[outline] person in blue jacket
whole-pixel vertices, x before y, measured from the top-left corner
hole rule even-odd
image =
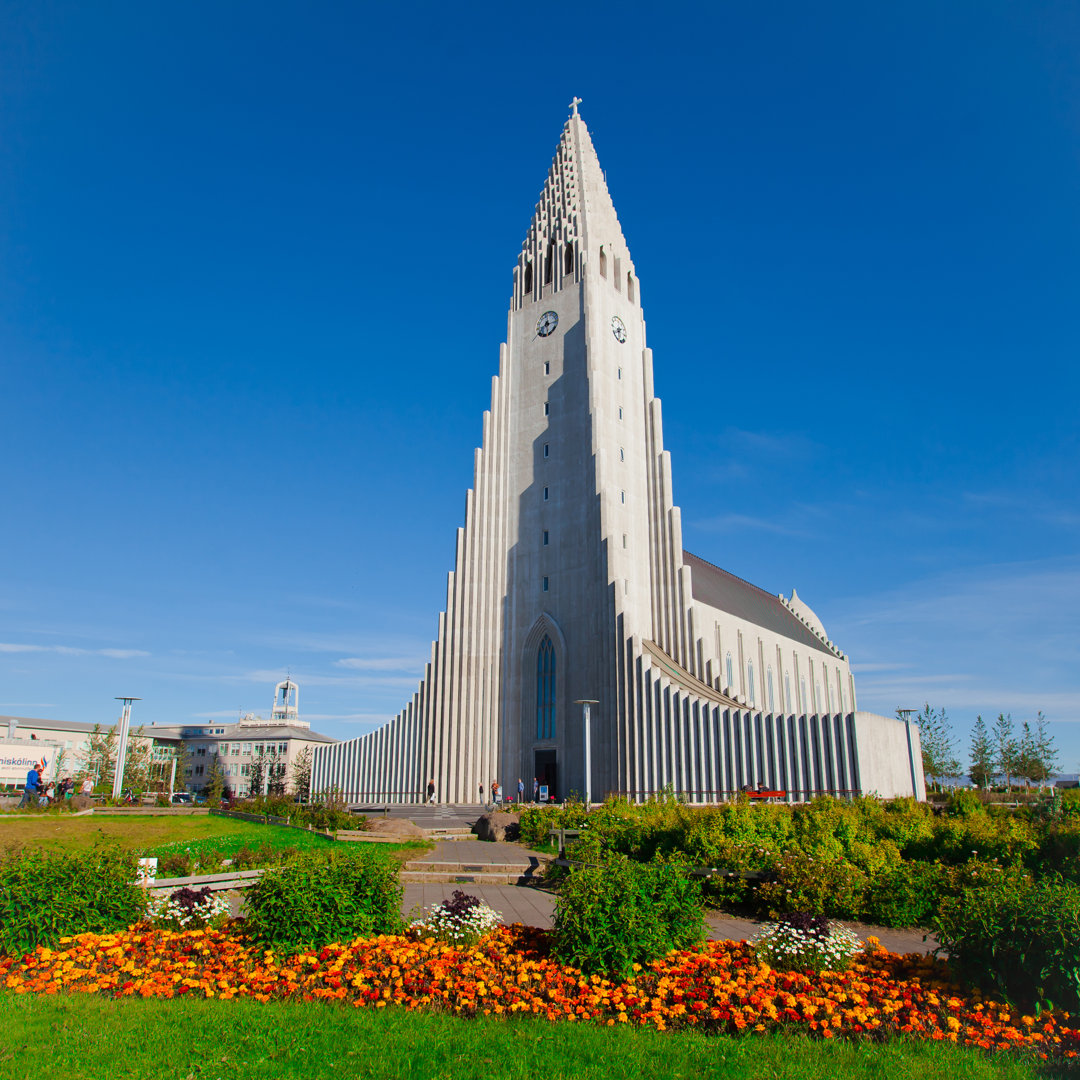
[[[36,805],[38,793],[41,786],[41,779],[37,766],[33,766],[28,772],[23,793],[22,799],[19,804],[20,809],[27,805]]]

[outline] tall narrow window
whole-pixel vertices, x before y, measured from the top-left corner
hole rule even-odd
[[[543,500],[546,501],[549,499],[549,488],[544,486],[543,491]]]
[[[620,447],[619,452],[619,457],[620,461],[625,461],[625,452],[624,448]]]
[[[622,380],[622,370],[620,366],[618,369],[617,367],[617,376],[618,380]]]
[[[790,672],[786,671],[784,677],[785,685],[786,711],[790,713],[795,711],[793,705],[790,676]]]
[[[531,261],[527,261],[525,265],[524,274],[524,281],[523,292],[526,294],[531,293],[533,289],[533,278],[532,265]]]
[[[550,361],[544,361],[544,374],[549,376],[550,372]]]
[[[767,703],[770,714],[775,713],[774,687],[773,676],[773,671],[771,665],[767,670]]]
[[[808,712],[807,703],[807,690],[805,677],[800,677],[800,686],[801,694],[800,711],[804,713]]]
[[[549,579],[546,575],[542,580],[542,591],[546,593],[549,591]]]
[[[752,660],[748,664],[749,703],[753,706],[756,702],[756,697],[754,673],[754,666]]]
[[[566,275],[572,274],[574,270],[574,255],[572,243],[567,242],[565,246],[565,266],[564,270]]]
[[[544,284],[552,284],[555,253],[555,246],[553,241],[548,245],[547,256],[545,262],[545,267]]]
[[[549,456],[549,444],[544,444],[543,449],[543,456],[546,460]]]
[[[628,538],[627,534],[622,534],[622,546],[625,550],[628,546]]]
[[[550,404],[547,400],[544,403],[544,415],[546,416],[550,414]]]
[[[549,546],[549,531],[544,529],[543,534],[543,546]]]
[[[620,421],[623,420],[623,408],[620,406],[618,409],[618,418]]]
[[[555,738],[556,657],[550,639],[546,634],[540,645],[537,656],[537,703],[536,712],[538,740],[547,740]]]
[[[601,247],[599,257],[599,268],[601,277],[606,278],[607,274],[607,257],[603,247]]]
[[[634,287],[634,283],[632,275],[628,272],[627,277],[627,298],[633,303],[635,299]]]
[[[814,710],[817,714],[824,706],[824,702],[822,696],[820,681],[815,681],[815,695]]]
[[[732,689],[734,685],[733,672],[733,662],[732,655],[729,651],[726,655],[726,666],[727,686]]]
[[[625,504],[625,491],[621,491],[620,494],[620,500],[622,504]]]

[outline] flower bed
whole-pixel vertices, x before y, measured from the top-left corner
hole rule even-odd
[[[846,972],[780,973],[757,961],[746,943],[710,942],[698,951],[679,951],[635,971],[633,978],[620,982],[584,975],[549,958],[547,934],[518,925],[500,929],[467,949],[412,935],[372,937],[284,959],[252,945],[236,928],[180,932],[133,929],[122,933],[77,935],[55,951],[41,947],[26,956],[0,959],[0,980],[14,993],[74,992],[167,998],[188,994],[222,998],[337,1000],[358,1007],[432,1009],[464,1015],[530,1013],[555,1019],[647,1025],[662,1029],[692,1026],[712,1031],[793,1030],[825,1037],[883,1038],[896,1033],[998,1049],[1026,1049],[1042,1056],[1077,1056],[1080,1033],[1064,1012],[1031,1017],[973,994],[965,995],[948,982],[948,968],[930,958],[890,954],[879,948],[861,955]]]

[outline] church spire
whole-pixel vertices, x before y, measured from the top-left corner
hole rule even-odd
[[[581,99],[575,96],[526,237],[515,274],[514,308],[541,298],[546,290],[557,290],[572,282],[580,281],[588,264],[604,276],[614,272],[614,261],[619,258],[622,273],[633,273],[626,244],[589,131],[578,110]]]

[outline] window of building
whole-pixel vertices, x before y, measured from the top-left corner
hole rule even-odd
[[[824,701],[822,697],[821,686],[820,681],[815,681],[815,687],[816,695],[814,705],[815,712],[818,712],[824,705]]]
[[[607,257],[603,247],[601,246],[599,256],[599,268],[601,278],[606,278],[607,274]]]
[[[734,688],[733,669],[733,662],[732,655],[729,651],[726,655],[726,665],[727,687]]]
[[[620,491],[620,499],[621,503],[625,504],[625,491]]]
[[[543,449],[543,456],[546,460],[548,458],[550,453],[550,449],[549,444],[544,444]]]
[[[532,265],[531,261],[527,261],[525,265],[524,276],[524,283],[523,290],[526,294],[532,292],[533,288],[533,282]]]
[[[572,243],[567,242],[565,246],[565,261],[564,272],[568,275],[573,273],[574,269],[574,255]]]
[[[255,755],[262,755],[264,752],[264,744],[256,744],[254,748]]]
[[[785,681],[785,686],[786,708],[789,713],[794,711],[792,697],[790,675],[790,671],[785,671],[784,679]]]
[[[288,748],[288,742],[280,742],[278,745],[278,751],[279,755],[287,754]]]
[[[625,550],[628,546],[628,538],[627,534],[622,534],[622,546]]]
[[[620,380],[622,379],[622,370],[620,366],[618,369],[617,367],[617,379]]]
[[[545,260],[545,271],[544,280],[545,284],[551,284],[553,276],[553,268],[555,257],[555,247],[554,242],[550,242],[547,251],[547,256]]]
[[[554,739],[555,733],[556,657],[550,638],[546,634],[539,647],[537,658],[537,739],[542,740]]]
[[[623,408],[620,406],[618,409],[618,418],[620,421],[623,420]]]
[[[542,592],[549,592],[549,577],[545,576],[542,581]]]
[[[544,375],[550,375],[550,361],[544,361]]]
[[[767,670],[767,703],[770,714],[775,712],[773,671],[770,665]]]
[[[748,691],[749,701],[752,705],[756,703],[756,695],[754,673],[754,666],[752,660],[747,664],[749,693]]]
[[[550,402],[546,401],[544,403],[544,415],[546,416],[550,414]]]
[[[252,743],[243,743],[243,755],[250,755],[252,750]]]
[[[240,772],[241,776],[249,776],[250,770],[250,764],[242,764]]]
[[[240,750],[240,743],[231,744],[230,752],[231,756],[239,756]]]
[[[801,711],[805,713],[807,711],[807,690],[805,677],[800,677],[801,703]]]
[[[543,534],[543,545],[548,547],[549,541],[549,531],[544,529]]]
[[[204,766],[200,765],[196,766],[194,771],[196,776],[201,776],[204,772]]]
[[[625,461],[625,452],[624,448],[620,447],[619,452],[619,461]]]
[[[549,499],[549,488],[544,486],[543,491],[543,500],[546,501]]]
[[[196,756],[206,756],[206,747],[198,747],[196,751]]]
[[[627,297],[632,302],[635,300],[634,283],[631,273],[627,273]]]

